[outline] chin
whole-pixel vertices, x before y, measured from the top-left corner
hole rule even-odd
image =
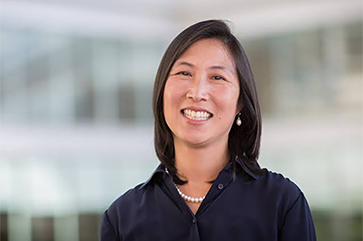
[[[208,139],[199,137],[190,138],[190,137],[188,138],[186,138],[182,141],[184,142],[191,146],[201,146],[205,145],[208,141]]]

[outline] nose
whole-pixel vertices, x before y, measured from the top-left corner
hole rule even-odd
[[[187,97],[189,99],[191,99],[196,102],[203,101],[204,99],[204,101],[208,100],[208,82],[206,77],[202,75],[200,76],[196,76],[192,79],[190,83],[190,87],[188,88]]]

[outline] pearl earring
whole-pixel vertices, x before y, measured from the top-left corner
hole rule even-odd
[[[241,115],[241,113],[239,113],[237,118],[236,123],[239,127],[240,126],[242,125],[242,121],[240,117]]]

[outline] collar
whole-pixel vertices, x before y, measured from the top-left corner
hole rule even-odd
[[[258,178],[258,176],[248,169],[245,163],[239,158],[237,158],[236,161],[237,165],[239,165],[243,170],[243,171],[253,178],[253,179],[257,180]],[[253,162],[253,164],[250,164],[256,168],[260,168],[259,164],[257,162]]]
[[[167,174],[165,170],[165,166],[163,164],[159,164],[158,166],[147,181],[146,181],[137,189],[140,190],[142,189],[147,185],[153,180],[161,177],[161,176],[165,177]],[[258,176],[249,170],[244,162],[239,158],[237,158],[236,161],[237,165],[241,167],[244,172],[249,176],[256,180],[258,179]],[[230,171],[232,167],[231,163],[230,163],[222,170],[225,171]],[[258,163],[255,163],[253,166],[258,168],[259,167]]]
[[[167,174],[165,170],[165,166],[161,164],[158,165],[158,166],[147,181],[146,181],[137,189],[140,190],[150,183],[151,181],[157,177],[164,176]]]

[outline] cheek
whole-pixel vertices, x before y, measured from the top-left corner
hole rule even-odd
[[[166,83],[166,84],[164,92],[164,103],[168,104],[169,105],[173,105],[177,104],[178,100],[180,100],[184,95],[185,97],[185,87],[182,85],[177,83],[176,81],[171,80]]]
[[[216,101],[218,110],[217,118],[218,122],[224,125],[228,125],[233,124],[236,114],[237,116],[238,110],[237,106],[238,98],[238,94],[236,93],[233,94],[229,92],[230,93],[225,93],[225,95],[219,95],[219,97]]]
[[[234,116],[238,112],[237,107],[238,99],[239,95],[239,91],[228,89],[224,89],[226,90],[220,91],[214,95],[216,99],[216,102],[221,113],[222,111],[224,116],[225,115],[229,116],[230,115],[226,113],[229,113]]]
[[[172,95],[170,95],[170,92],[165,88],[164,94],[163,97],[164,114],[164,117],[167,119],[170,114],[170,110],[171,100]]]
[[[167,81],[164,91],[164,113],[165,117],[168,116],[173,115],[171,114],[175,111],[178,111],[178,101],[183,95],[183,89],[181,88],[172,81]]]

